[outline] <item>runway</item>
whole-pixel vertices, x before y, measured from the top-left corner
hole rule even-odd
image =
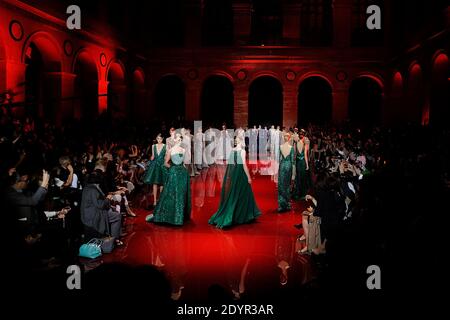
[[[126,218],[126,228],[125,246],[117,249],[111,254],[104,256],[103,262],[122,262],[135,265],[142,264],[154,265],[162,270],[170,280],[174,299],[201,301],[207,297],[209,288],[215,284],[220,285],[227,293],[240,292],[255,298],[282,287],[297,287],[313,279],[314,273],[309,256],[303,256],[296,253],[296,237],[302,233],[293,226],[301,221],[302,203],[293,203],[293,211],[281,214],[277,213],[277,194],[276,185],[269,176],[256,175],[253,179],[252,186],[256,201],[262,213],[258,220],[251,224],[241,225],[225,230],[220,230],[208,224],[208,220],[218,207],[224,166],[215,166],[202,170],[201,175],[191,179],[192,201],[192,220],[182,227],[178,227],[150,224],[144,221],[149,211],[137,210],[138,218]]]

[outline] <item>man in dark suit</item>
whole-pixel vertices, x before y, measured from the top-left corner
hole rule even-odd
[[[81,219],[83,223],[88,230],[91,229],[98,233],[100,236],[108,234],[115,238],[117,246],[118,245],[122,244],[119,239],[121,230],[121,213],[111,210],[111,200],[113,196],[112,194],[105,195],[101,189],[100,186],[102,182],[102,174],[97,170],[92,173],[88,176],[87,184],[83,190],[80,211],[81,209]],[[121,191],[115,192],[120,194]]]
[[[25,174],[21,175],[15,172],[15,178],[14,182],[6,191],[6,200],[15,212],[15,218],[18,222],[27,242],[33,242],[38,235],[37,232],[39,221],[39,216],[37,206],[44,200],[47,190],[50,177],[47,171],[43,170],[42,179],[38,188],[32,195],[28,195],[24,194],[24,190],[28,187],[29,180],[29,176]]]

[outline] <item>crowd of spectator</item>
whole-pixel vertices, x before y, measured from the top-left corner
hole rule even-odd
[[[76,263],[79,245],[91,238],[108,234],[114,237],[117,245],[122,245],[122,221],[135,216],[131,203],[138,203],[139,199],[133,195],[146,188],[141,180],[151,153],[152,139],[159,132],[169,136],[162,125],[136,127],[125,124],[116,125],[100,119],[94,125],[86,126],[76,121],[59,126],[31,117],[19,119],[3,111],[0,115],[0,165],[2,201],[6,209],[2,218],[5,225],[2,235],[9,245],[5,253],[19,269],[35,270],[48,269],[55,265]],[[412,266],[394,286],[408,285],[409,277],[418,270],[415,252],[432,252],[427,232],[430,219],[438,221],[443,213],[441,203],[448,192],[449,180],[449,131],[427,127],[406,126],[395,128],[358,129],[354,126],[347,125],[342,127],[312,126],[305,128],[310,142],[309,158],[313,185],[311,193],[315,201],[313,213],[321,218],[322,239],[328,240],[322,249],[325,257],[317,260],[324,268],[320,285],[326,288],[335,285],[351,285],[362,265],[379,264],[396,271],[407,262]],[[419,280],[419,286],[429,282]],[[282,129],[294,132],[293,128]]]

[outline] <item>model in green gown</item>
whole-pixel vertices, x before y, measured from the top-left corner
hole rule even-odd
[[[300,199],[304,199],[311,185],[310,178],[305,158],[305,145],[300,153],[297,149],[297,154],[295,158],[296,174],[295,183],[293,193],[293,198],[297,200]]]
[[[295,163],[294,152],[294,148],[292,146],[288,156],[284,156],[280,146],[279,152],[280,152],[279,158],[278,185],[278,212],[283,212],[291,210],[291,203],[290,205],[291,197],[291,184],[293,171],[293,167]]]
[[[157,144],[152,145],[152,154],[151,161],[143,178],[143,183],[153,186],[153,206],[155,207],[157,202],[158,194],[158,188],[160,195],[167,176],[167,169],[164,165],[167,147],[162,143],[163,139],[161,134],[158,134],[156,138]],[[158,154],[158,147],[161,148]]]
[[[146,218],[147,222],[164,223],[175,225],[183,225],[185,221],[190,220],[191,205],[190,182],[190,177],[187,170],[183,165],[184,155],[183,153],[175,153],[170,155],[171,166],[168,170],[167,178],[162,193],[153,213]]]
[[[228,160],[225,175],[223,180],[220,203],[219,207],[216,213],[209,219],[209,223],[221,229],[235,225],[247,223],[256,219],[261,213],[256,204],[248,177],[244,168],[245,164],[242,155],[243,150],[239,149],[233,149]]]
[[[164,145],[158,154],[157,150],[157,146],[155,143],[153,146],[153,152],[154,158],[152,162],[150,163],[146,173],[143,179],[143,182],[150,185],[164,185],[166,177],[166,171],[164,167],[164,162],[166,151],[166,146]]]

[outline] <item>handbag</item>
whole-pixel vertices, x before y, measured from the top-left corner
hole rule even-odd
[[[104,253],[110,253],[113,251],[115,244],[115,238],[110,236],[109,236],[102,239],[101,250]]]
[[[102,251],[101,249],[103,241],[100,239],[94,238],[87,242],[87,243],[80,246],[79,251],[79,256],[82,257],[93,259],[100,257],[102,255]]]

